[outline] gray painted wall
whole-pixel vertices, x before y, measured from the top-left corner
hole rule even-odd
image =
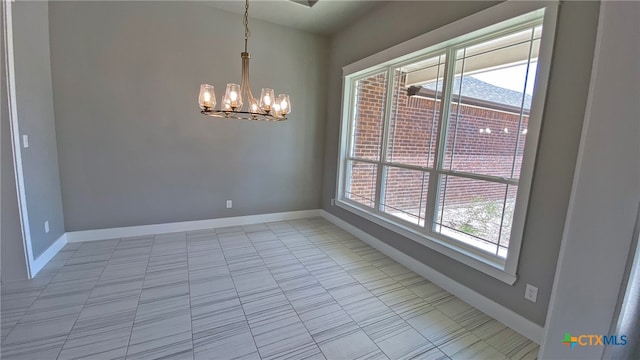
[[[546,103],[518,271],[519,278],[514,285],[510,286],[337,207],[332,207],[329,200],[335,196],[336,167],[341,97],[341,67],[416,36],[476,12],[492,4],[482,2],[399,2],[376,9],[350,27],[332,38],[330,49],[328,116],[326,135],[323,198],[323,209],[364,230],[464,285],[505,306],[537,324],[544,325],[569,198],[587,96],[598,16],[599,2],[571,2],[561,3],[557,27],[556,39]],[[539,287],[537,304],[530,302],[523,297],[527,282]]]
[[[0,40],[0,72],[1,76],[0,89],[0,173],[0,201],[1,205],[0,216],[0,269],[2,282],[27,278],[27,272],[21,230],[17,198],[9,118],[8,101],[6,86],[5,55],[4,42]],[[0,5],[0,19],[4,22],[3,9]],[[0,28],[4,28],[4,23]]]
[[[14,52],[17,107],[20,135],[28,134],[30,147],[22,150],[22,162],[25,181],[25,189],[33,254],[35,259],[65,232],[61,199],[52,92],[49,40],[48,3],[43,1],[18,1],[13,4],[13,20]],[[49,220],[50,232],[45,234],[44,221]]]
[[[56,2],[50,4],[51,57],[63,203],[67,231],[71,231],[194,220],[319,208],[321,200],[326,84],[327,40],[321,37],[258,20],[250,20],[251,80],[256,97],[264,86],[290,95],[293,112],[286,123],[270,123],[226,120],[206,117],[199,114],[197,99],[200,83],[206,82],[215,85],[219,101],[227,82],[240,82],[240,53],[243,47],[242,16],[195,3],[151,2]],[[225,209],[225,200],[233,200],[233,209]]]
[[[572,197],[548,317],[544,344],[540,352],[540,359],[639,359],[631,353],[638,345],[629,329],[610,329],[616,319],[615,310],[629,254],[634,251],[632,244],[640,199],[640,107],[640,48],[638,44],[640,9],[640,2],[606,2],[602,4],[590,99],[578,160]],[[607,354],[603,346],[577,346],[570,351],[557,340],[563,337],[566,331],[575,336],[582,334],[627,334],[629,343],[625,347]],[[627,319],[631,328],[638,328],[637,318]]]

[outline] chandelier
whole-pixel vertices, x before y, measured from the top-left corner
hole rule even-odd
[[[216,97],[213,85],[205,84],[201,84],[198,101],[201,109],[201,113],[208,116],[222,118],[269,121],[282,121],[287,120],[287,116],[291,110],[291,106],[289,96],[285,94],[281,94],[275,97],[273,89],[267,88],[262,88],[259,100],[255,99],[252,93],[249,78],[249,63],[250,55],[247,49],[249,35],[248,20],[248,11],[249,7],[248,0],[245,2],[244,25],[244,52],[241,53],[242,67],[242,76],[240,85],[233,83],[227,84],[225,93],[222,97],[220,107],[216,109]]]

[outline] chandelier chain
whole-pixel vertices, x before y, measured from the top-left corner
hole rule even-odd
[[[202,83],[198,100],[202,114],[214,117],[232,119],[258,120],[265,121],[285,121],[291,110],[289,96],[285,94],[281,94],[275,97],[273,89],[263,88],[260,100],[254,99],[251,89],[249,78],[249,65],[250,55],[248,52],[248,38],[250,37],[249,22],[249,1],[245,0],[245,10],[243,18],[244,32],[244,51],[241,55],[242,63],[242,68],[241,72],[242,76],[240,85],[228,82],[225,94],[222,98],[220,109],[215,109],[216,105],[216,98],[213,85],[203,84]],[[246,105],[247,111],[243,110]]]
[[[250,33],[248,25],[248,16],[249,4],[248,0],[246,0],[245,5],[245,10],[243,22],[245,31],[244,35],[245,45],[245,52],[247,52],[247,44]]]

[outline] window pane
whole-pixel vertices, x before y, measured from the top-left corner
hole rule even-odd
[[[417,225],[424,226],[425,208],[426,204],[429,174],[425,172],[394,167],[385,167],[383,196],[381,200],[381,211]]]
[[[398,163],[429,167],[433,167],[434,158],[437,135],[437,127],[440,110],[442,83],[446,55],[441,55],[404,66],[395,72],[394,79],[394,84],[387,153],[387,161]]]
[[[380,156],[383,121],[385,114],[385,106],[387,83],[387,71],[356,81],[354,85],[355,89],[354,94],[353,111],[351,156],[353,157],[372,160],[379,160]]]
[[[347,180],[345,192],[345,198],[349,199],[369,207],[374,207],[377,169],[377,165],[373,164],[354,161],[348,161],[347,166]]]
[[[501,241],[501,234],[510,235],[511,220],[513,212],[513,204],[508,212],[508,221],[503,222],[505,195],[510,196],[514,195],[511,200],[515,203],[515,191],[511,194],[507,195],[507,185],[498,183],[452,176],[442,176],[440,182],[441,189],[435,231],[492,253],[497,254],[499,245],[506,249],[509,240]]]
[[[443,167],[451,170],[510,178],[519,178],[527,125],[537,66],[537,54],[540,40],[531,40],[534,33],[534,28],[459,50],[455,65],[456,72],[452,89],[452,100],[447,130],[445,159]]]
[[[504,253],[500,256],[506,257],[506,251],[509,246],[509,242],[511,234],[512,225],[518,187],[512,185],[508,185],[507,190],[507,194],[504,211],[504,215],[502,227],[501,232],[499,250],[499,254]]]

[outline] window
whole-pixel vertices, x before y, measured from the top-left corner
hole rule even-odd
[[[545,10],[541,9],[471,33],[463,34],[449,41],[346,75],[344,85],[342,141],[337,197],[339,205],[362,214],[379,223],[437,249],[454,250],[458,259],[470,258],[515,275],[515,266],[507,267],[508,259],[517,260],[530,184],[534,156],[526,156],[536,150],[539,121],[530,121],[531,105],[542,100],[537,82]]]

